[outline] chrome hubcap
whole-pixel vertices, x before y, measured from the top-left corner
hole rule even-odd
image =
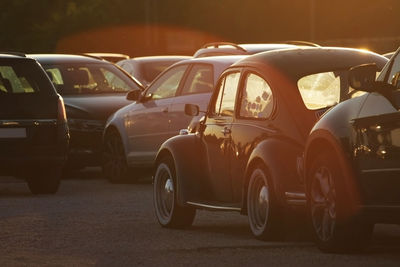
[[[336,195],[335,186],[331,171],[325,166],[320,166],[316,171],[313,177],[313,181],[311,187],[311,212],[313,224],[316,232],[320,240],[325,241],[330,240],[333,236],[334,230],[336,222]]]
[[[169,169],[166,164],[162,163],[158,168],[155,179],[155,201],[157,213],[160,219],[161,220],[167,222],[171,215],[174,203],[174,185],[172,177]]]
[[[171,211],[173,200],[174,193],[173,184],[172,180],[170,178],[166,180],[164,188],[163,196],[163,200],[165,204],[165,207],[169,214],[170,210]]]
[[[270,203],[269,189],[264,179],[266,179],[263,174],[261,170],[256,170],[253,176],[253,182],[250,184],[248,200],[249,201],[248,206],[248,214],[250,223],[255,231],[262,231],[267,223]]]

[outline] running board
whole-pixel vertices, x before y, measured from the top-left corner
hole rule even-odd
[[[305,193],[295,192],[285,192],[286,201],[289,205],[304,206],[306,205],[306,197]]]
[[[241,210],[241,208],[234,207],[218,206],[208,204],[192,202],[185,202],[189,205],[193,206],[197,208],[214,211],[236,211],[240,212]]]

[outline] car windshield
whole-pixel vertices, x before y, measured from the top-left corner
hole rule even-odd
[[[325,72],[311,74],[303,77],[298,80],[297,85],[304,103],[307,108],[311,110],[316,110],[332,106],[349,98],[353,98],[364,94],[364,92],[356,91],[348,84],[348,70],[339,70],[335,71]]]
[[[140,89],[128,76],[121,72],[118,68],[111,64],[59,64],[55,65],[44,65],[46,72],[55,86],[60,95],[83,94],[121,93],[124,93],[131,90]]]

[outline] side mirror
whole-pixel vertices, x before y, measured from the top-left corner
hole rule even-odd
[[[351,68],[349,72],[349,83],[351,87],[357,90],[369,92],[372,92],[377,90],[375,80],[378,69],[375,63],[370,63],[372,64],[364,64],[356,66]]]
[[[139,90],[132,90],[134,91],[129,91],[126,96],[126,99],[132,101],[138,101],[140,97],[141,91]]]
[[[185,104],[185,114],[191,116],[197,116],[199,113],[199,106],[192,104]]]

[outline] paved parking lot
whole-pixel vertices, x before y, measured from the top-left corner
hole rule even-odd
[[[152,186],[148,179],[135,184],[125,184],[113,185],[102,179],[98,170],[94,168],[77,173],[63,180],[59,192],[53,196],[32,196],[24,182],[9,177],[0,177],[0,266],[32,266],[39,265],[62,266],[85,266],[89,265],[112,266],[301,266],[375,266],[379,265],[392,266],[400,266],[400,227],[396,225],[377,225],[372,245],[366,253],[351,255],[332,255],[320,253],[308,238],[300,235],[292,239],[275,242],[263,242],[253,239],[247,224],[247,218],[236,213],[226,212],[222,213],[199,211],[192,227],[186,230],[170,230],[161,228],[154,217],[152,203]]]

